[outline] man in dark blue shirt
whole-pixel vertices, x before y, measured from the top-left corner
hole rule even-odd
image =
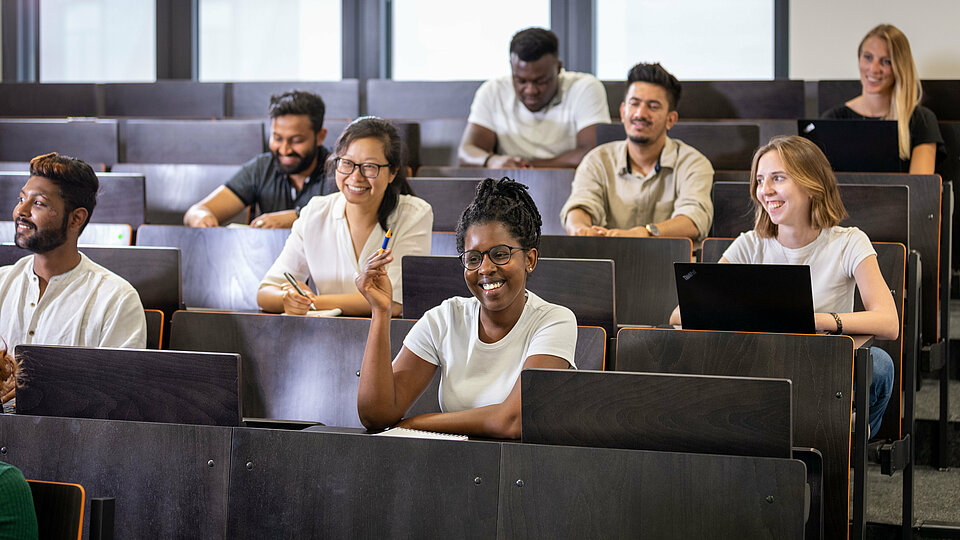
[[[248,206],[253,207],[251,226],[263,228],[290,228],[297,215],[298,209],[306,205],[313,196],[336,192],[336,182],[325,179],[324,164],[329,152],[322,144],[328,131],[322,127],[325,107],[321,97],[307,92],[293,91],[271,97],[270,109],[271,131],[269,145],[270,151],[248,161],[234,177],[189,209],[184,216],[184,224],[193,227],[215,227],[229,220]]]

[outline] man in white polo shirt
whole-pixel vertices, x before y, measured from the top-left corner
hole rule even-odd
[[[511,75],[485,81],[476,92],[459,151],[460,165],[493,168],[576,167],[587,152],[596,145],[596,125],[610,122],[609,110],[603,85],[591,74],[564,71],[558,57],[558,38],[553,32],[540,28],[529,28],[514,34],[510,46]]]
[[[12,265],[0,267],[0,335],[11,352],[17,344],[66,345],[90,347],[119,347],[144,348],[146,343],[146,326],[143,308],[137,291],[123,279],[90,260],[77,249],[78,237],[88,222],[95,206],[99,182],[91,167],[80,160],[52,153],[34,158],[30,164],[30,177],[22,189],[13,211],[16,245],[33,252]]]

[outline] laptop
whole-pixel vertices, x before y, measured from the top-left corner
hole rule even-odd
[[[899,147],[897,125],[897,121],[873,120],[797,119],[798,134],[812,141],[824,152],[834,171],[841,172],[905,172],[899,156]]]
[[[815,327],[810,267],[803,265],[700,263],[674,262],[678,298],[682,317],[682,327],[686,329],[816,334]]]
[[[235,427],[240,425],[240,358],[239,354],[155,350],[29,345],[17,345],[15,356],[21,362],[16,397],[16,413],[29,415],[206,425]]]

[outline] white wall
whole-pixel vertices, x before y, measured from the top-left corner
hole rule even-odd
[[[790,79],[858,79],[856,51],[857,47],[864,34],[877,24],[883,23],[894,24],[908,36],[921,79],[960,79],[960,0],[790,0]]]

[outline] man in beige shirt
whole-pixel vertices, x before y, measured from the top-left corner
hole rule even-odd
[[[711,164],[700,152],[679,140],[668,138],[666,133],[678,120],[677,105],[681,92],[679,81],[658,64],[640,64],[633,67],[628,74],[627,89],[620,111],[628,139],[600,145],[587,154],[577,169],[570,196],[560,212],[567,233],[580,236],[687,237],[697,243],[706,236],[712,223],[713,211],[711,193],[714,171]]]

